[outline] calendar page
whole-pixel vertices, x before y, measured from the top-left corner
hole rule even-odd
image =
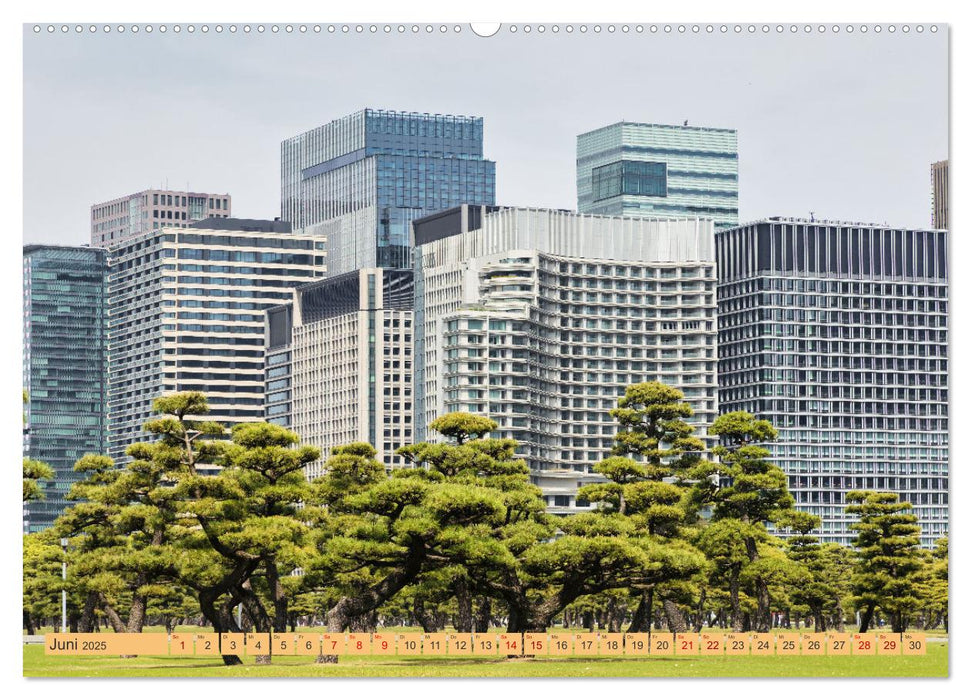
[[[150,18],[75,2],[56,16],[46,10],[22,22],[22,207],[22,335],[23,521],[22,536],[22,677],[137,678],[436,678],[510,678],[933,678],[949,677],[949,485],[952,343],[950,195],[951,78],[953,25],[926,8],[908,5],[893,21],[790,11],[713,7],[708,16],[646,6],[572,22],[564,10],[522,21],[489,7],[429,14],[407,3],[352,20],[324,5],[244,11],[155,7]]]

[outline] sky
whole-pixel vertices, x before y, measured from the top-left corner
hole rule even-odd
[[[392,32],[332,34],[322,33],[154,33],[24,32],[24,242],[78,245],[89,241],[89,206],[153,186],[232,194],[234,217],[271,218],[280,214],[279,148],[281,140],[365,107],[484,117],[485,157],[496,161],[497,204],[576,209],[575,152],[578,134],[620,120],[733,128],[738,131],[740,221],[778,215],[884,223],[904,227],[930,227],[932,162],[948,158],[948,41],[946,24],[936,33],[823,33],[742,31],[685,33],[589,32],[501,32],[489,38],[476,37],[465,24],[461,33]]]

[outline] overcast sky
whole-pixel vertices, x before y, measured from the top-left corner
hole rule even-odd
[[[184,33],[36,34],[24,28],[24,242],[76,244],[89,241],[89,205],[150,187],[231,193],[235,217],[270,218],[279,215],[279,144],[283,139],[364,107],[483,116],[486,157],[497,162],[497,204],[576,208],[575,150],[578,133],[621,120],[736,128],[739,134],[740,220],[783,215],[876,222],[913,227],[930,226],[930,164],[948,156],[948,46],[945,26],[937,34],[841,33],[753,34],[651,34],[507,33],[480,39],[466,29],[459,34],[327,34]]]

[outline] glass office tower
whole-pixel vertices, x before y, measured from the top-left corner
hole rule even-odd
[[[464,203],[493,205],[495,197],[495,162],[483,159],[483,123],[480,117],[424,114],[366,109],[283,141],[281,149],[281,218],[292,223],[295,230],[309,228],[328,239],[328,275],[338,275],[365,268],[410,269],[410,223],[414,219]]]
[[[582,213],[619,216],[676,217],[704,217],[714,220],[716,230],[738,225],[738,160],[737,133],[732,129],[621,122],[577,136],[577,177],[578,211]]]
[[[23,249],[23,385],[29,397],[24,409],[24,456],[47,463],[54,471],[54,481],[42,483],[45,499],[24,504],[24,532],[34,532],[49,527],[68,505],[66,494],[78,476],[73,470],[74,463],[86,453],[104,453],[106,344],[105,303],[106,267],[105,251],[97,248],[38,245],[25,245]]]
[[[871,224],[770,218],[716,234],[718,269],[718,345],[719,403],[722,412],[745,410],[771,421],[780,433],[771,448],[775,462],[787,473],[797,507],[822,517],[821,540],[849,544],[854,534],[847,527],[856,519],[844,513],[845,494],[853,489],[892,492],[912,503],[922,529],[921,544],[926,547],[948,532],[948,322],[947,231],[893,229]]]

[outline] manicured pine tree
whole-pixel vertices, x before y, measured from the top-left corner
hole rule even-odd
[[[751,413],[740,411],[720,415],[708,430],[710,434],[720,437],[723,442],[712,450],[721,459],[719,464],[702,463],[694,471],[697,481],[696,499],[712,504],[712,522],[728,520],[735,522],[725,527],[736,530],[745,548],[756,600],[755,631],[768,633],[771,628],[771,598],[769,588],[769,569],[762,571],[760,543],[764,549],[769,543],[766,523],[775,522],[793,510],[794,500],[788,491],[786,474],[769,460],[770,451],[762,445],[777,438],[778,433],[768,421],[756,419]],[[733,626],[737,628],[739,622],[736,616]]]
[[[60,614],[60,596],[65,583],[62,579],[62,570],[63,552],[57,541],[56,533],[51,530],[23,535],[23,555],[22,598],[23,628],[28,635],[36,635],[36,626],[46,619],[57,618]]]
[[[931,629],[941,624],[946,632],[949,625],[948,617],[949,605],[948,574],[948,538],[944,537],[936,540],[934,549],[930,552],[925,552],[923,566],[917,577],[917,593],[924,616],[923,625],[925,629]]]
[[[607,483],[587,485],[579,490],[578,497],[599,505],[599,511],[631,519],[632,523],[649,538],[654,562],[650,576],[645,576],[644,585],[635,587],[639,599],[629,631],[646,632],[651,630],[655,593],[659,587],[667,586],[670,595],[662,595],[662,606],[671,631],[687,632],[687,624],[673,597],[700,570],[698,553],[683,537],[682,526],[696,518],[684,480],[686,474],[700,462],[706,445],[693,435],[694,429],[686,420],[693,412],[681,391],[658,382],[648,382],[628,386],[611,413],[621,427],[615,437],[614,455],[594,465],[594,471],[609,479]]]
[[[893,633],[906,631],[909,617],[919,604],[916,594],[916,574],[921,570],[921,557],[919,549],[920,528],[908,502],[899,502],[897,494],[866,491],[852,491],[846,494],[846,513],[859,515],[859,520],[849,526],[857,533],[853,542],[858,558],[857,568],[852,578],[852,590],[857,608],[860,612],[860,632],[866,632],[873,622],[874,614],[878,609],[889,619]]]

